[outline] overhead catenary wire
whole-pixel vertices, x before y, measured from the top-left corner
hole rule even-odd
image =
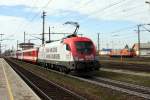
[[[136,16],[136,17],[141,15],[141,14],[145,13],[145,10],[141,10],[139,11],[128,14],[130,13],[127,14],[127,12],[125,13],[122,12],[122,14],[121,12],[119,16],[122,18],[132,18]],[[110,17],[117,17],[118,14],[114,14]],[[135,10],[136,10],[136,9],[135,8]]]
[[[138,10],[136,8],[142,7],[142,4],[140,4],[138,5],[129,7],[117,10],[114,10],[105,14],[102,14],[102,16],[108,16],[113,17],[119,15],[119,17],[122,13],[122,15],[133,12],[133,11]],[[130,17],[129,14],[128,17]],[[123,15],[123,17],[124,17],[124,16]]]
[[[136,25],[132,25],[132,26],[124,27],[124,28],[121,28],[110,32],[103,32],[104,33],[104,37],[115,37],[115,36],[121,36],[121,35],[123,36],[123,35],[127,35],[127,33],[131,33],[131,32],[133,33],[132,31],[134,30],[134,28],[136,28]],[[131,32],[130,32],[131,31]],[[109,35],[108,35],[109,34]]]
[[[127,14],[127,12],[130,12],[137,9],[136,8],[140,7],[142,4],[136,5],[137,6],[129,7],[129,8],[123,9],[120,11],[123,12]],[[129,17],[129,16],[134,16],[137,15],[143,12],[141,12],[139,13],[139,12],[138,13],[134,13],[127,16],[126,17]],[[113,3],[113,4],[111,4],[112,6],[117,5],[122,2],[121,1],[117,3]],[[128,4],[129,3],[129,1],[131,1],[131,0],[129,0],[125,3]],[[116,14],[113,14],[109,16],[115,15],[116,16]],[[111,10],[112,12],[115,11],[114,9],[113,11]],[[119,7],[122,7],[122,6],[119,6]],[[105,8],[104,11],[106,11]],[[95,16],[91,14],[92,16]],[[87,22],[84,20],[84,22]],[[107,9],[107,7],[105,7]],[[119,14],[118,12],[117,14]],[[111,6],[110,6],[111,9]],[[122,16],[125,17],[125,16]],[[113,4],[115,4],[113,5]],[[128,2],[128,3],[127,2]],[[131,2],[130,2],[131,3]],[[133,2],[132,2],[133,3]],[[109,7],[108,7],[109,8]],[[145,10],[144,10],[145,11]],[[96,11],[95,12],[96,12]],[[101,12],[100,13],[101,13]],[[102,14],[103,15],[103,14]],[[120,30],[119,30],[120,31]],[[122,31],[122,30],[121,31]]]
[[[130,30],[135,27],[135,25],[130,27],[129,27],[117,30],[118,31],[110,32],[112,34],[124,31]],[[142,4],[139,5],[125,9],[124,10],[125,12],[130,11],[140,6]],[[111,4],[110,8],[121,3],[121,1],[113,4]],[[103,9],[101,9],[102,11],[110,7],[106,7]],[[128,0],[128,2],[130,1],[132,0]],[[122,0],[122,2],[123,2],[123,1]],[[100,11],[100,13],[101,13],[101,12]]]
[[[47,7],[50,3],[51,2],[53,1],[51,0],[50,0],[42,7],[41,8],[41,9],[38,13],[34,15],[30,21],[36,20],[34,19],[37,18],[40,14],[41,16],[41,12],[44,8],[48,8]]]
[[[54,0],[48,0],[48,1],[43,7],[39,8],[41,10],[38,11],[36,11],[38,12],[34,14],[29,21],[31,22],[35,20],[40,14],[41,16],[41,11],[43,11],[44,8],[48,8],[46,7]],[[22,23],[18,26],[23,28],[21,29],[26,29],[25,28],[27,27],[28,23],[24,23],[26,24]],[[17,27],[16,31],[16,33],[18,29]],[[35,7],[31,8],[34,9],[34,8]],[[21,28],[19,28],[20,30]],[[35,6],[35,3],[34,4]]]
[[[135,35],[133,29],[135,28],[135,25],[133,26],[122,28],[118,30],[114,31],[111,33],[109,34],[111,35],[106,35],[107,37],[106,36],[107,40],[110,40],[108,41],[107,41],[107,45],[109,45],[108,42],[112,42],[110,41],[118,39],[116,40],[119,40],[115,42],[115,40],[114,43],[118,43],[118,41],[122,41],[122,40],[126,41],[126,39],[128,39],[132,37],[132,39],[133,37],[135,41],[137,37],[136,34]],[[133,32],[127,32],[125,31],[130,31],[131,29]],[[126,34],[128,33],[128,35]],[[112,33],[113,33],[113,34],[112,35]],[[104,43],[105,43],[105,42],[104,41]],[[125,42],[125,44],[126,44],[126,43]]]
[[[48,0],[48,1],[44,6],[40,8],[39,12],[38,12],[32,17],[30,21],[32,21],[39,15],[41,15],[41,10],[42,12],[44,8],[48,8],[47,7],[50,3],[51,1],[52,3],[52,0]]]
[[[128,0],[128,1],[124,2],[121,4],[113,8],[113,10],[112,9],[107,10],[108,11],[102,14],[101,14],[106,16],[107,15],[107,16],[110,16],[114,14],[119,14],[119,12],[127,11],[129,9],[132,11],[133,8],[130,7],[130,5],[136,7],[140,5],[137,5],[135,6],[135,4],[131,4],[137,1],[136,0],[134,2],[131,2],[131,0]],[[141,5],[141,4],[140,4]],[[127,7],[127,8],[126,8]],[[111,11],[110,11],[111,10]]]
[[[137,8],[142,5],[138,5],[136,6],[125,9],[122,10],[122,12],[131,12],[132,10],[136,10],[136,8]],[[138,15],[142,12],[139,13],[138,11],[138,13],[130,14],[130,16],[133,15],[133,16]],[[126,15],[126,17],[129,17],[129,15]],[[132,36],[128,36],[127,38],[130,37]],[[146,10],[142,11],[143,12]],[[117,14],[112,14],[115,15]],[[123,17],[125,17],[124,15]],[[119,31],[120,33],[120,30]],[[122,30],[121,29],[121,31],[122,31]],[[116,33],[116,32],[115,31],[115,33]],[[132,37],[132,38],[133,38],[134,37]]]
[[[43,5],[45,6],[39,7],[39,8],[40,9],[36,12],[38,13],[36,13],[31,17],[32,18],[28,20],[31,22],[33,22],[40,14],[41,16],[41,11],[45,8],[49,7],[47,6],[53,1],[51,0],[47,0],[49,1],[45,4]],[[24,29],[25,31],[25,28],[30,24],[28,23],[20,23],[19,27],[21,28],[18,28],[17,26],[16,31],[14,34],[14,35],[20,30]],[[33,6],[36,6],[37,4],[37,0],[35,3],[33,0]],[[33,9],[30,10],[32,10],[38,7],[29,7]]]
[[[97,10],[90,13],[90,15],[88,15],[83,21],[82,19],[82,23],[86,22],[87,19],[91,17],[96,15],[98,12],[100,14],[101,13],[108,9],[109,9],[115,6],[124,2],[125,1],[127,0],[118,0],[120,1],[114,2],[113,3],[102,8]]]
[[[136,25],[132,25],[132,26],[125,27],[111,32],[108,32],[112,34],[124,31],[130,30],[136,27]]]
[[[150,32],[150,30],[144,26],[142,26],[146,31]]]
[[[97,11],[94,11],[91,15],[91,16],[95,16],[93,14],[99,11],[105,11],[106,10],[117,5],[122,3],[123,2],[127,0],[121,0],[121,1],[113,3],[108,6],[104,7],[104,8]],[[123,31],[125,31],[129,28],[130,29],[136,26],[131,26],[133,27],[129,27],[117,30],[118,31],[110,32],[111,33],[115,33]],[[128,0],[128,2],[130,1],[132,0]],[[101,13],[103,12],[99,12]],[[89,17],[89,16],[88,15],[88,17]]]
[[[97,13],[101,13],[108,9],[109,9],[116,6],[117,5],[118,5],[124,2],[124,1],[128,1],[126,0],[120,0],[116,2],[114,2],[100,9],[98,9],[90,13],[89,15],[85,14],[86,15],[88,16],[79,22],[82,23],[80,22],[85,23],[88,19],[89,18],[96,15]],[[85,6],[90,5],[91,1],[86,1],[88,2],[83,3],[83,5],[78,7],[78,9],[84,8]],[[69,12],[68,15],[70,16]],[[78,18],[77,16],[76,18]],[[64,17],[63,19],[65,19]],[[66,17],[66,14],[65,15]]]
[[[121,0],[116,2],[115,2],[109,5],[104,7],[104,8],[98,10],[91,13],[91,16],[94,14],[103,12],[104,11],[113,7],[124,2],[125,1],[127,0]]]
[[[125,9],[124,9],[120,12],[131,12],[132,10],[136,10],[136,7],[137,9],[140,5],[141,6],[141,4],[136,6],[135,6]],[[116,15],[115,13],[114,15]],[[93,14],[92,16],[94,16]],[[104,8],[104,10],[105,10],[105,9]],[[100,13],[101,13],[101,12],[100,11]],[[135,14],[134,13],[134,15],[135,15]],[[120,30],[119,29],[119,31],[120,31]],[[122,31],[122,30],[121,29],[121,31]]]
[[[89,14],[91,15],[86,16],[88,17],[84,19],[79,23],[83,23],[87,21],[86,20],[90,17],[95,16],[97,14],[102,14],[100,16],[106,15],[104,14],[109,12],[107,10],[111,10],[110,13],[111,12],[109,16],[111,17],[112,16],[116,16],[116,15],[121,13],[117,12],[113,14],[113,11],[117,11],[120,7],[122,7],[124,3],[127,5],[128,5],[135,2],[136,1],[132,2],[129,2],[132,0],[120,0],[122,1],[115,2],[109,5],[104,7],[101,9],[94,11],[91,13]],[[122,12],[121,14],[123,14],[123,12],[126,14],[128,13],[126,12],[131,12],[133,10],[137,10],[134,8],[137,8],[143,4],[141,4],[136,6],[135,6],[127,8],[128,9],[123,9],[119,12]],[[109,9],[111,8],[114,8],[114,10]],[[103,12],[106,11],[108,12]],[[128,17],[130,16],[125,16]],[[137,15],[136,13],[135,15]],[[124,17],[123,15],[122,17]]]

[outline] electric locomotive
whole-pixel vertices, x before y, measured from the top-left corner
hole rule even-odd
[[[42,46],[39,48],[38,57],[38,63],[43,64],[48,67],[55,68],[61,71],[87,71],[98,70],[100,66],[99,63],[99,62],[96,56],[96,50],[94,45],[92,41],[88,38],[84,37],[80,37],[73,35],[59,41],[51,42],[52,43],[47,43]]]

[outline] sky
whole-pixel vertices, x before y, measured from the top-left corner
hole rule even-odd
[[[134,43],[137,43],[138,39],[137,29],[137,25],[144,24],[144,25],[140,27],[141,32],[141,43],[145,43],[150,41],[150,32],[144,30],[146,29],[150,29],[150,25],[145,25],[150,23],[150,4],[144,2],[148,1],[150,0],[0,0],[0,34],[4,34],[1,42],[3,51],[9,49],[16,49],[17,39],[19,43],[23,42],[23,36],[25,31],[26,35],[26,42],[33,42],[37,46],[41,45],[41,40],[34,37],[41,38],[42,28],[42,20],[41,16],[43,11],[47,12],[46,13],[45,24],[45,32],[49,33],[48,32],[48,27],[51,26],[51,32],[62,32],[71,33],[74,31],[75,27],[71,25],[64,25],[65,22],[69,21],[78,22],[80,26],[78,34],[83,34],[83,36],[90,38],[94,41],[95,45],[97,45],[97,33],[101,34],[100,35],[100,48],[111,48],[118,49],[123,48],[127,43],[131,48]],[[56,40],[61,39],[65,35],[52,35],[51,39]],[[48,35],[45,35],[46,40],[48,40]]]

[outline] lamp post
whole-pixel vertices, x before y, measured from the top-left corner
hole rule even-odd
[[[50,26],[49,27],[49,42],[51,42],[51,28],[55,28]]]
[[[141,41],[140,36],[140,28],[141,26],[150,25],[150,24],[139,24],[138,26],[137,24],[138,31],[137,29],[138,35],[138,44],[139,56],[140,58],[141,52],[141,46],[140,39]],[[150,3],[150,2],[149,1],[149,3]]]
[[[140,43],[141,45],[140,40],[140,29],[141,25],[137,25],[138,29],[138,49],[139,53],[138,51],[139,55],[139,58],[141,53],[140,50],[140,46],[141,48]]]
[[[97,45],[98,49],[97,47],[98,50],[98,54],[100,50],[100,33],[97,33],[98,37],[97,43],[98,47]]]

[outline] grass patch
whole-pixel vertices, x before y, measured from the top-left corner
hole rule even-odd
[[[123,63],[137,64],[145,64],[150,65],[150,61],[149,63],[150,59],[150,58],[122,58],[122,59],[121,61],[121,57],[102,57],[100,56],[99,60],[100,58],[100,62],[110,62]]]
[[[146,76],[142,76],[132,75],[119,73],[104,71],[97,71],[96,74],[98,76],[111,79],[121,81],[130,83],[144,86],[150,87],[150,77]]]

